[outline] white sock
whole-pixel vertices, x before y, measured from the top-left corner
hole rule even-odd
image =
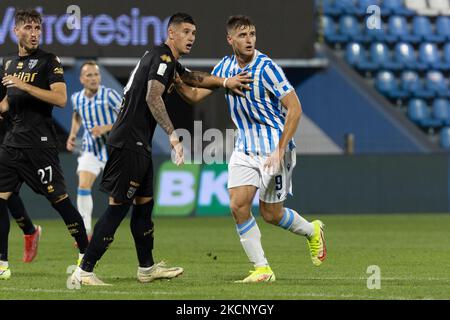
[[[90,189],[78,189],[77,204],[78,210],[80,213],[83,219],[87,234],[91,233],[92,226],[91,225],[92,217],[93,205],[93,201]]]
[[[79,253],[79,260],[81,261],[83,259],[84,255],[85,254]]]
[[[8,261],[4,261],[0,260],[0,266],[8,268],[9,266],[9,265]]]
[[[261,234],[255,219],[253,216],[248,220],[241,224],[237,224],[236,226],[238,234],[239,234],[241,243],[249,259],[254,265],[256,267],[267,266],[269,265],[264,253],[261,243]]]
[[[308,237],[312,236],[314,232],[314,228],[313,224],[309,222],[298,214],[297,212],[293,210],[288,208],[284,208],[284,213],[282,218],[278,225],[283,228],[292,232],[296,234],[301,235]]]

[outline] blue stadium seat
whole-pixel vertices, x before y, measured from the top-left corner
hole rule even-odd
[[[411,99],[408,104],[408,109],[407,113],[409,118],[418,125],[422,127],[431,128],[436,128],[442,126],[442,122],[440,120],[432,118],[431,113],[429,109],[424,100],[420,99]]]
[[[356,3],[356,14],[363,16],[367,14],[367,8],[372,5],[376,5],[379,6],[381,5],[381,1],[379,0],[357,0]]]
[[[443,48],[443,61],[446,63],[450,63],[450,43],[446,43]]]
[[[450,40],[450,17],[444,16],[438,16],[436,20],[436,33],[439,35],[443,36],[448,40]]]
[[[324,35],[327,41],[333,43],[339,43],[346,42],[348,41],[348,37],[337,33],[335,22],[334,24],[333,18],[325,15],[323,16],[322,17],[322,24],[324,32]]]
[[[362,33],[361,29],[361,25],[357,19],[353,16],[349,15],[345,15],[339,18],[339,26],[340,34],[347,36],[351,39],[350,40],[361,42],[366,42],[370,40],[370,37]]]
[[[433,112],[433,116],[435,119],[439,119],[444,125],[449,126],[450,124],[450,105],[448,100],[440,98],[433,100],[433,106],[432,104]]]
[[[397,37],[397,39],[408,42],[416,43],[420,42],[420,37],[416,35],[410,33],[408,24],[406,18],[402,16],[390,16],[388,21],[388,25],[389,33]]]
[[[446,128],[441,129],[440,136],[440,142],[442,147],[448,149],[450,149],[450,128],[448,127],[444,127]]]
[[[420,61],[426,64],[430,67],[435,69],[446,70],[450,70],[450,64],[445,62],[441,61],[440,54],[436,44],[432,43],[422,43],[419,48],[419,57]]]
[[[424,63],[417,61],[416,54],[416,53],[414,49],[411,44],[401,42],[396,44],[395,49],[395,60],[403,65],[405,68],[415,70],[426,70],[428,66]]]
[[[409,96],[408,92],[400,89],[397,83],[397,81],[392,72],[388,71],[381,71],[376,74],[375,80],[375,86],[378,91],[389,98],[394,99],[401,99],[405,98]]]
[[[353,42],[348,44],[347,45],[345,55],[346,60],[350,65],[354,66],[359,69],[370,71],[376,70],[377,69],[377,65],[371,62],[367,61],[366,53],[364,48],[361,44]]]
[[[381,12],[383,16],[385,15],[389,16],[392,15],[411,16],[416,14],[414,11],[409,9],[404,6],[403,0],[383,0],[381,7]]]
[[[324,0],[324,14],[335,16],[339,16],[343,14],[354,14],[356,13],[355,2],[354,0]]]
[[[389,49],[386,44],[382,43],[373,43],[370,48],[371,56],[371,61],[377,65],[378,66],[384,69],[395,70],[399,70],[402,68],[402,64],[392,61],[392,58],[391,58]]]
[[[413,18],[412,27],[413,31],[415,35],[419,36],[422,40],[427,41],[434,42],[438,42],[440,43],[445,41],[445,36],[437,34],[434,34],[433,27],[430,21],[427,17],[423,16],[416,16]]]
[[[425,89],[424,88],[423,84],[421,79],[417,73],[413,71],[403,71],[400,77],[401,83],[400,85],[401,89],[409,93],[409,95],[418,98],[429,99],[434,97],[434,93]]]
[[[429,71],[426,75],[425,80],[425,84],[427,89],[431,91],[436,95],[441,97],[445,97],[449,96],[449,93],[447,81],[444,76],[440,71]]]
[[[385,24],[381,19],[380,23],[380,27],[382,28],[375,28],[371,29],[367,27],[365,28],[366,34],[369,38],[370,42],[377,41],[392,43],[396,42],[397,41],[397,37],[393,35],[389,34]],[[367,26],[367,21],[370,17],[371,16],[367,16],[364,20],[364,25]]]

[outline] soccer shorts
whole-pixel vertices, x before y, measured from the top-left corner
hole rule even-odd
[[[102,161],[92,153],[90,152],[83,152],[81,156],[78,159],[77,175],[81,171],[87,171],[95,175],[96,176],[98,176],[100,172],[104,169],[106,162]]]
[[[117,201],[125,203],[129,203],[133,201],[135,197],[153,197],[153,167],[151,158],[144,155],[125,148],[119,148],[108,146],[108,153],[109,157],[105,167],[100,188],[102,191],[107,193]]]
[[[288,194],[292,194],[292,175],[296,162],[296,154],[295,149],[286,151],[280,171],[275,175],[270,175],[263,170],[263,165],[268,156],[261,156],[251,155],[238,151],[234,151],[230,159],[228,167],[228,188],[250,185],[254,186],[260,189],[259,197],[261,201],[268,203],[276,203],[285,201]]]
[[[0,192],[17,192],[24,181],[35,193],[44,195],[49,201],[53,202],[63,195],[67,193],[63,173],[59,161],[57,149],[49,148],[16,148],[3,145],[0,148]]]

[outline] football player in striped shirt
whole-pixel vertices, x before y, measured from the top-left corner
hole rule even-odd
[[[74,93],[71,98],[73,109],[73,113],[71,129],[66,146],[69,151],[75,151],[76,137],[81,127],[84,129],[82,148],[82,153],[78,160],[78,164],[77,173],[79,177],[77,204],[78,209],[83,218],[83,220],[90,240],[92,229],[92,222],[93,201],[91,193],[92,186],[100,172],[104,169],[107,159],[106,140],[108,132],[111,130],[114,123],[120,110],[121,100],[121,96],[114,90],[101,85],[101,76],[99,67],[95,61],[86,61],[81,65],[80,72],[80,81],[84,88],[80,91]]]
[[[224,57],[213,69],[212,75],[227,78],[243,72],[250,74],[253,79],[249,90],[245,90],[245,98],[227,90],[225,95],[233,121],[239,133],[235,143],[235,148],[228,165],[229,176],[228,181],[231,211],[235,220],[241,243],[250,261],[254,264],[255,269],[248,277],[238,282],[266,282],[275,280],[275,276],[265,256],[261,243],[261,234],[255,219],[251,212],[252,202],[259,187],[260,192],[259,199],[260,214],[267,223],[274,224],[295,234],[306,237],[308,243],[313,264],[319,266],[326,257],[326,250],[323,232],[323,223],[318,220],[309,222],[293,209],[284,207],[284,202],[288,194],[292,194],[292,174],[296,161],[295,143],[293,139],[302,113],[301,105],[294,89],[279,66],[265,54],[255,49],[256,37],[256,27],[248,17],[240,15],[230,17],[227,23],[227,40],[233,51],[233,55]],[[178,80],[176,89],[186,100],[195,103],[211,94],[211,90],[189,87]]]

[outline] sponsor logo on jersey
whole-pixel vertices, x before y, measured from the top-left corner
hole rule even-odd
[[[19,62],[17,65],[16,69],[22,69],[23,67],[23,62]]]
[[[35,79],[38,73],[20,72],[12,74],[13,76],[18,78],[22,81],[26,83],[30,82],[34,82]]]

